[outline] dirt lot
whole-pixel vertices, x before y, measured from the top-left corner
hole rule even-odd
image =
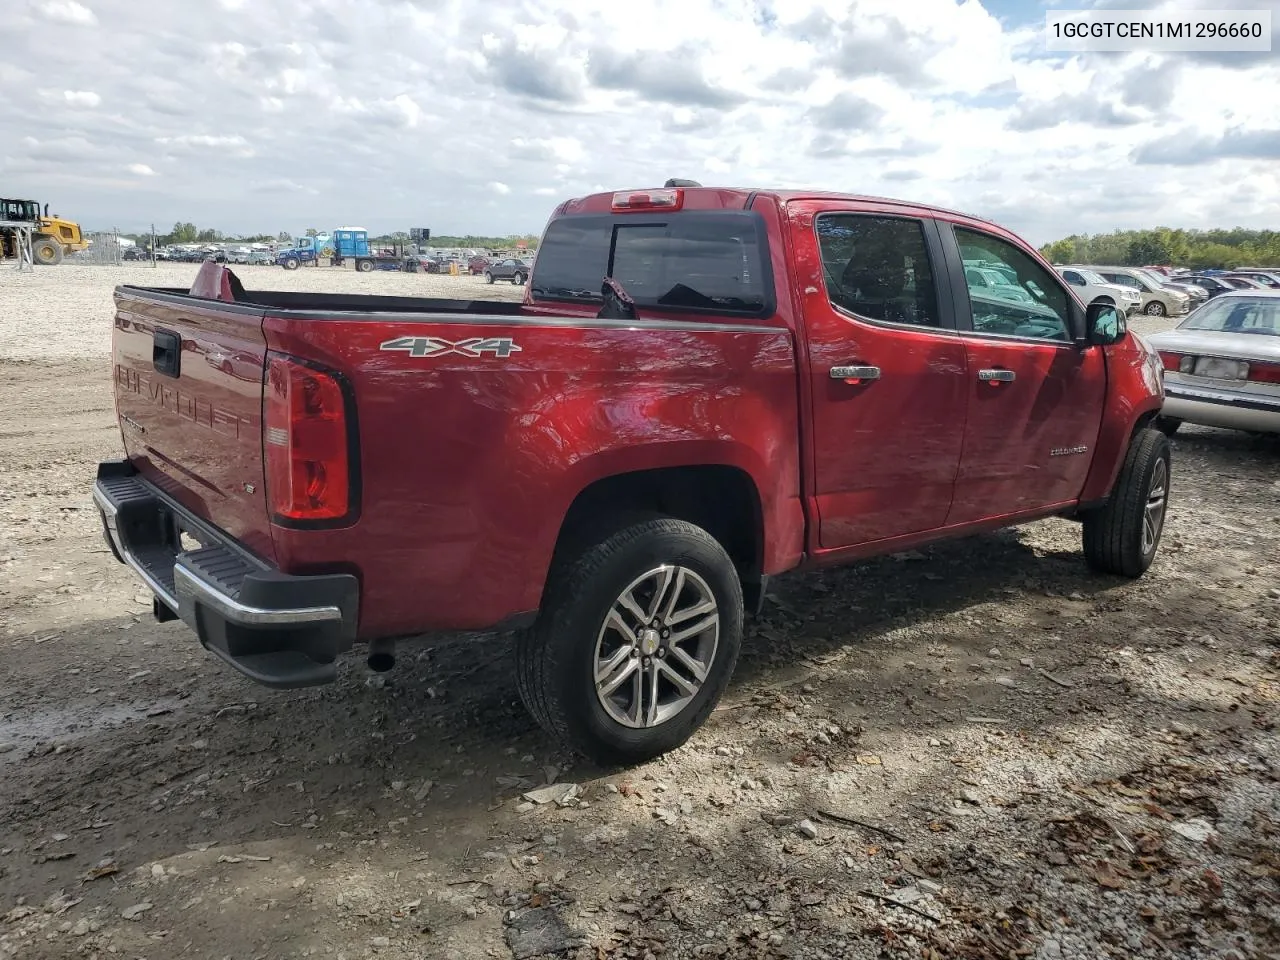
[[[0,958],[524,957],[578,935],[577,957],[921,958],[1280,957],[1277,677],[1280,614],[1280,446],[1221,431],[1187,429],[1175,439],[1174,495],[1161,557],[1140,583],[1090,577],[1080,559],[1077,526],[1061,520],[778,583],[748,638],[737,679],[706,729],[672,757],[629,772],[589,769],[556,752],[519,707],[504,637],[473,637],[404,648],[395,673],[375,677],[353,656],[331,688],[267,692],[218,665],[180,624],[153,623],[145,591],[106,551],[88,494],[97,460],[118,455],[107,364],[111,288],[117,281],[186,286],[195,269],[64,267],[21,276],[0,268],[0,902]],[[245,267],[246,286],[436,293],[481,289],[468,279]],[[553,781],[561,802],[528,803],[520,795]]]

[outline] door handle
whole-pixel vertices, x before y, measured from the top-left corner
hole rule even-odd
[[[978,371],[978,380],[996,385],[1002,382],[1013,382],[1016,378],[1015,371],[1002,369],[983,369]]]
[[[158,374],[176,378],[180,378],[181,339],[180,335],[171,331],[156,329],[153,335],[153,365]]]
[[[881,373],[880,368],[876,366],[858,365],[834,366],[830,368],[830,375],[832,379],[853,383],[871,380],[879,380]]]

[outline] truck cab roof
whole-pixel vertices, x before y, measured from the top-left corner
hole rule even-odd
[[[902,212],[923,216],[939,216],[976,222],[988,227],[994,226],[992,221],[978,216],[931,205],[880,196],[817,190],[714,187],[699,186],[695,187],[653,187],[596,193],[563,202],[555,211],[555,216],[609,213],[614,211],[615,198],[626,195],[643,194],[650,195],[678,191],[682,194],[681,210],[745,210],[758,198],[770,199],[782,206],[797,201],[821,200],[881,207],[888,206],[900,208]]]

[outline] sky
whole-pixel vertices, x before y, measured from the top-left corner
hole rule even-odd
[[[1155,226],[1280,228],[1280,0],[982,0],[304,0],[3,0],[0,47],[0,195],[50,203],[50,210],[94,228],[167,230],[178,219],[236,234],[360,225],[380,234],[422,225],[438,235],[539,233],[558,201],[590,192],[658,185],[673,176],[721,186],[811,188],[903,198],[958,209],[1002,222],[1037,244],[1072,234]],[[1271,54],[1049,53],[1044,39],[1046,9],[1092,7],[1270,9],[1276,33]]]

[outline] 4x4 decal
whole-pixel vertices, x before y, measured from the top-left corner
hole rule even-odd
[[[478,337],[452,342],[433,337],[412,337],[406,336],[384,342],[379,346],[382,351],[405,351],[412,357],[437,357],[454,354],[466,357],[478,357],[489,352],[499,359],[505,359],[522,349],[510,338],[488,338]]]

